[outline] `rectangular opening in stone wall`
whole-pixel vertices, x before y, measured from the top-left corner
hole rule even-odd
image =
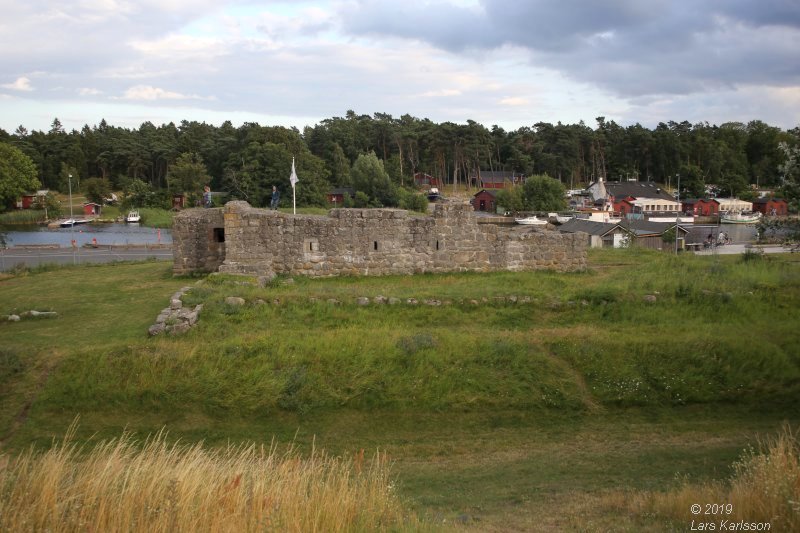
[[[311,253],[319,251],[319,241],[314,238],[308,238],[304,240],[303,249],[305,253]]]
[[[436,242],[436,250],[438,251],[440,248],[440,244],[438,240]]]
[[[213,228],[213,234],[212,232],[214,242],[223,243],[225,242],[225,237],[224,228]]]
[[[378,249],[378,241],[374,241],[373,243],[373,247],[376,252]]]

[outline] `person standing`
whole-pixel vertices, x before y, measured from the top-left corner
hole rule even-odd
[[[272,189],[271,204],[270,203],[272,211],[273,210],[277,210],[280,197],[279,191],[278,191],[276,186],[273,185]]]
[[[203,199],[203,206],[206,208],[210,208],[212,205],[210,186],[206,185],[204,188]]]

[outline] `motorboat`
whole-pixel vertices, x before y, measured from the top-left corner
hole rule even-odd
[[[557,213],[548,213],[548,218],[550,221],[554,221],[559,224],[563,224],[575,217],[568,215],[561,215]]]
[[[428,200],[434,202],[441,199],[442,197],[440,193],[438,188],[434,187],[431,187],[428,192],[427,195]]]
[[[130,211],[127,215],[125,220],[129,223],[136,223],[140,222],[141,217],[138,211]]]
[[[546,225],[549,221],[540,219],[535,216],[530,216],[523,218],[516,218],[515,221],[517,224],[524,225]]]
[[[761,214],[760,212],[747,213],[735,212],[721,213],[720,220],[721,223],[734,224],[753,224],[759,221]]]
[[[83,219],[77,219],[72,218],[61,221],[60,223],[59,223],[61,227],[72,227],[76,225],[85,224],[89,222],[89,220]]]

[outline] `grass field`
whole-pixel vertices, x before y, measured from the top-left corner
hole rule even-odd
[[[0,447],[17,454],[31,444],[46,448],[80,415],[76,439],[118,437],[125,428],[143,436],[166,427],[172,437],[213,447],[231,442],[292,442],[302,454],[317,446],[336,456],[349,456],[361,449],[387,451],[405,503],[431,524],[454,523],[478,530],[670,530],[676,519],[630,508],[626,494],[675,489],[685,482],[725,481],[744,448],[777,431],[785,420],[797,425],[800,394],[800,325],[795,315],[800,299],[799,258],[676,257],[643,251],[598,251],[591,254],[589,272],[572,274],[540,272],[310,280],[278,278],[265,288],[226,276],[174,279],[164,263],[65,268],[0,280],[0,314],[30,309],[59,311],[59,319],[0,322]],[[184,303],[205,305],[197,328],[182,337],[146,339],[147,327],[180,286],[193,286]],[[398,298],[402,303],[357,305],[357,297]],[[242,308],[225,304],[225,296],[240,296],[248,302]],[[424,305],[433,298],[442,305]]]

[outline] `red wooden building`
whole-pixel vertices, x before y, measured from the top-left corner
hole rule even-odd
[[[788,204],[784,199],[776,198],[761,198],[753,201],[753,210],[761,213],[767,216],[784,216],[788,214]]]
[[[690,215],[699,216],[709,216],[718,215],[719,211],[719,203],[717,200],[704,198],[705,199],[690,199],[682,200],[682,211]]]
[[[475,194],[473,198],[472,204],[475,211],[481,211],[495,213],[497,208],[496,199],[496,192],[492,190],[483,189]]]
[[[89,216],[100,216],[102,209],[102,205],[90,202],[83,204],[83,209],[84,215]]]
[[[414,174],[414,182],[415,186],[420,187],[441,187],[441,180],[434,176],[433,176],[426,173],[418,172]]]
[[[355,194],[355,189],[346,187],[344,188],[336,188],[332,189],[327,193],[326,197],[328,203],[334,205],[334,207],[344,207],[345,198],[354,198]]]
[[[515,185],[520,185],[524,183],[525,177],[521,174],[509,171],[479,171],[471,173],[468,179],[471,185],[477,186],[486,189],[500,189]]]
[[[178,210],[176,209],[181,209],[185,208],[187,200],[187,196],[182,193],[173,194],[172,201],[172,208]]]

